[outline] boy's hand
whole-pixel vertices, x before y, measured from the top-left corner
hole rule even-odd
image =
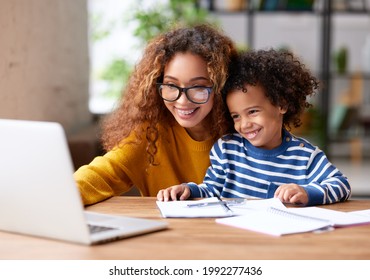
[[[275,198],[279,198],[283,203],[288,203],[306,205],[308,202],[308,196],[304,188],[296,184],[284,184],[280,186],[279,186],[275,192],[274,196]]]
[[[168,201],[172,200],[176,201],[179,197],[179,200],[186,200],[190,195],[190,189],[187,185],[183,184],[181,185],[175,185],[171,187],[164,189],[160,190],[157,195],[157,200],[160,201]]]

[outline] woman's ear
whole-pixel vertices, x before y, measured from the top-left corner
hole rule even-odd
[[[279,107],[279,111],[283,116],[287,111],[288,110],[287,106],[282,106],[284,107],[280,106]]]

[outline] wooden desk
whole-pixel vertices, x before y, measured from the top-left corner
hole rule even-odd
[[[193,260],[202,259],[207,260],[246,259],[261,260],[288,259],[311,260],[328,259],[342,259],[346,260],[355,259],[370,259],[370,225],[336,229],[332,231],[319,234],[311,233],[297,234],[280,237],[274,237],[250,231],[235,228],[215,223],[214,219],[201,218],[197,219],[166,219],[170,229],[96,246],[86,246],[8,233],[0,232],[0,259],[86,259],[110,259],[155,260],[174,259]],[[156,206],[154,198],[130,197],[115,197],[86,209],[103,213],[109,213],[154,219],[161,219],[160,213]],[[370,200],[354,200],[323,207],[343,211],[370,209]]]

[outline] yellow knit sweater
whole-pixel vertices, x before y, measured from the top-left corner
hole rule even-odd
[[[128,191],[135,185],[140,191],[142,196],[156,196],[159,190],[170,186],[187,182],[194,182],[198,184],[202,182],[207,168],[210,164],[209,157],[209,153],[214,141],[211,139],[200,142],[194,140],[189,136],[184,128],[177,124],[171,127],[160,128],[160,135],[157,145],[158,151],[155,158],[155,162],[160,164],[156,166],[149,166],[148,163],[146,149],[146,142],[139,144],[127,144],[120,148],[114,149],[108,152],[103,156],[96,157],[89,165],[82,166],[75,172],[74,177],[80,191],[84,205],[93,204],[116,195],[120,195]]]

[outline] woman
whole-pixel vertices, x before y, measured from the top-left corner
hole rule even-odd
[[[107,152],[104,156],[95,158],[90,164],[80,167],[75,173],[75,178],[85,205],[93,204],[116,195],[123,194],[135,186],[139,189],[142,196],[156,196],[157,192],[165,187],[189,181],[201,183],[209,163],[209,153],[213,143],[227,131],[227,121],[224,117],[224,107],[221,95],[221,90],[227,77],[229,63],[237,54],[235,46],[231,40],[220,31],[208,25],[199,25],[194,27],[178,28],[158,36],[148,44],[128,83],[119,107],[103,121],[102,143]]]

